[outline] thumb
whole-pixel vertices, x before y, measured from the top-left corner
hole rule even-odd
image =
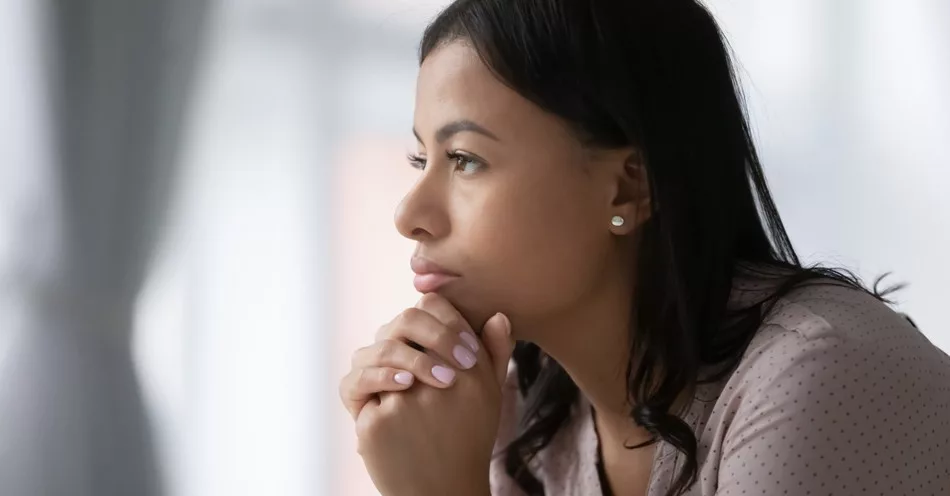
[[[486,322],[482,330],[481,336],[487,352],[490,355],[494,372],[499,385],[504,384],[507,374],[508,364],[512,354],[515,344],[511,334],[511,324],[507,316],[501,313],[497,313]]]

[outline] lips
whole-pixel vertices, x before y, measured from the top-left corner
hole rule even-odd
[[[410,265],[412,270],[416,275],[413,280],[413,284],[416,290],[421,293],[427,293],[436,291],[445,285],[459,278],[459,274],[449,271],[431,260],[417,256],[410,259]]]

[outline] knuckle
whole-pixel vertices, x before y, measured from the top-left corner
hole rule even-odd
[[[451,350],[457,342],[455,335],[444,328],[439,330],[436,336],[434,337],[436,345],[440,350]]]
[[[374,337],[376,342],[385,339],[389,336],[391,331],[390,328],[391,326],[387,324],[379,327],[376,331]]]
[[[453,315],[446,324],[447,327],[453,329],[462,330],[466,328],[467,326],[459,316]]]
[[[354,392],[358,389],[359,383],[359,377],[361,373],[361,369],[355,369],[350,372],[340,381],[339,388],[339,392],[342,399],[348,400],[355,396]]]
[[[401,312],[395,317],[391,323],[391,327],[396,328],[401,328],[407,325],[409,317],[409,310],[411,309],[406,309]]]
[[[384,363],[391,358],[395,352],[396,344],[395,340],[387,339],[378,343],[375,348],[375,358],[377,363]]]
[[[412,358],[410,364],[410,369],[418,374],[421,373],[429,373],[431,368],[429,365],[430,360],[428,356],[422,353],[416,353]]]
[[[357,368],[361,357],[366,354],[367,350],[371,347],[365,346],[358,349],[351,354],[350,367],[353,368]]]
[[[442,297],[435,293],[426,293],[419,299],[419,303],[416,304],[416,308],[423,310],[433,310],[441,305]]]
[[[380,410],[381,416],[384,419],[391,419],[396,417],[401,410],[405,409],[410,397],[411,396],[403,393],[389,393]]]
[[[427,312],[419,308],[414,307],[410,307],[401,312],[398,319],[402,325],[410,325],[418,322],[421,317]]]
[[[384,385],[389,382],[391,377],[393,373],[392,369],[386,367],[376,368],[374,375],[374,382],[379,385]]]
[[[341,379],[338,385],[338,394],[341,400],[346,400],[349,396],[349,392],[348,375]]]
[[[357,386],[356,389],[365,389],[370,386],[371,378],[367,373],[367,369],[363,368],[358,370],[355,382]]]
[[[434,305],[439,300],[439,296],[435,293],[427,293],[422,296],[416,306],[417,308],[422,309],[428,308]]]
[[[428,339],[429,331],[430,327],[428,318],[429,314],[423,310],[415,308],[409,308],[402,312],[394,324],[394,329],[390,338],[407,339],[424,346]]]

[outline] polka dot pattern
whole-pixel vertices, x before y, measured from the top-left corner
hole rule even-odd
[[[692,496],[825,495],[950,495],[950,359],[898,314],[870,296],[843,286],[806,286],[786,296],[768,316],[745,353],[736,371],[719,383],[701,386],[684,420],[691,425],[700,444],[698,481],[687,494]],[[530,468],[551,495],[602,495],[597,468],[598,441],[588,403],[581,399],[572,418]],[[648,496],[664,496],[683,462],[681,455],[665,443],[660,443],[655,455]],[[511,369],[498,445],[503,448],[514,434],[521,405]],[[505,472],[502,457],[493,461],[491,477],[493,496],[519,496],[523,494]]]

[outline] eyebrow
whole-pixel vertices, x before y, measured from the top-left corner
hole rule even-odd
[[[456,134],[463,132],[473,132],[487,137],[496,141],[501,141],[496,135],[482,126],[470,120],[463,119],[448,123],[441,127],[436,133],[436,140],[440,143],[444,142]],[[416,129],[413,129],[413,134],[420,143],[423,141]]]

